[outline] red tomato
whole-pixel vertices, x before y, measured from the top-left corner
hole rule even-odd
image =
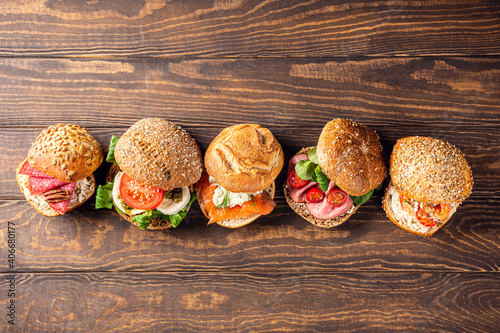
[[[316,203],[322,201],[324,198],[324,194],[322,190],[318,188],[314,187],[313,187],[306,193],[305,200],[310,203]]]
[[[120,185],[120,194],[125,203],[134,208],[144,210],[150,210],[155,208],[159,206],[163,200],[164,196],[164,190],[161,188],[148,186],[138,182],[130,177],[124,173],[121,178]]]
[[[422,208],[419,207],[416,213],[416,216],[419,222],[423,225],[427,227],[434,227],[436,224],[436,222],[430,219],[430,218],[429,214],[425,212]]]
[[[347,193],[338,188],[334,188],[328,195],[327,198],[328,202],[335,206],[335,207],[339,207],[343,205],[346,202],[347,198]]]
[[[293,186],[295,188],[300,188],[308,184],[309,182],[309,180],[304,180],[300,178],[297,174],[295,170],[293,170],[289,172],[287,176],[288,177],[288,181],[292,187]]]

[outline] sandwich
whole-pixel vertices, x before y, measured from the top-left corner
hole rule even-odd
[[[377,133],[364,125],[345,119],[334,119],[325,125],[321,133],[316,147],[304,148],[291,158],[288,164],[287,179],[284,184],[284,192],[287,203],[300,216],[312,224],[319,227],[330,228],[338,226],[347,220],[363,204],[368,201],[376,189],[380,189],[387,173],[387,168],[382,155],[382,147]]]
[[[284,157],[281,145],[269,130],[256,124],[238,124],[224,129],[216,136],[209,146],[205,154],[204,163],[206,170],[196,186],[198,201],[202,211],[209,220],[209,224],[214,223],[230,228],[237,228],[248,224],[263,215],[269,214],[274,208],[276,204],[273,199],[275,192],[275,179],[282,169],[284,162]]]
[[[16,171],[16,179],[19,187],[27,200],[38,213],[49,217],[61,215],[81,205],[92,196],[96,188],[96,182],[93,173],[103,161],[104,155],[102,147],[89,133],[85,128],[71,124],[57,124],[43,130],[31,147],[25,160],[21,162]]]
[[[421,235],[430,236],[442,227],[452,216],[456,211],[459,205],[470,195],[473,184],[472,172],[463,154],[459,149],[447,142],[428,137],[413,136],[399,139],[394,146],[390,159],[390,175],[391,179],[383,199],[383,207],[389,219],[404,230]]]
[[[192,186],[200,179],[203,169],[201,151],[196,142],[184,129],[174,123],[158,118],[147,118],[139,121],[132,125],[120,138],[113,136],[111,142],[106,161],[114,163],[107,176],[107,185],[99,185],[96,196],[96,209],[106,208],[115,210],[126,220],[142,229],[161,230],[178,226],[186,215],[191,205],[197,199]]]

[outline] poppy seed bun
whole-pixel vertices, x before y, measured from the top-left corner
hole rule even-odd
[[[146,185],[162,188],[168,190],[191,185],[199,180],[203,171],[201,151],[196,142],[189,134],[179,126],[163,119],[155,118],[147,118],[137,122],[128,129],[121,137],[116,144],[114,154],[120,169],[132,178]]]
[[[441,203],[460,202],[464,200],[470,195],[473,184],[472,172],[464,156],[460,150],[447,142],[428,137],[413,136],[399,139],[394,146],[390,159],[390,174],[392,183],[400,194],[420,202],[437,204]]]
[[[332,219],[319,219],[310,214],[305,204],[296,202],[291,198],[289,189],[287,181],[284,182],[283,188],[286,201],[288,204],[297,214],[310,223],[316,226],[326,228],[332,228],[340,225],[346,221],[349,217],[353,215],[360,206],[353,203],[353,206],[347,211],[341,215]],[[296,155],[307,154],[312,147],[308,147],[300,150]]]
[[[71,183],[84,179],[89,176],[97,169],[104,159],[104,154],[101,146],[90,134],[86,129],[77,125],[69,124],[57,124],[45,129],[41,133],[36,139],[28,153],[28,163],[36,169],[48,175],[63,181]]]
[[[253,193],[261,191],[271,185],[282,169],[284,162],[284,157],[281,146],[269,130],[256,124],[241,124],[226,128],[219,133],[210,144],[205,154],[204,162],[208,174],[214,178],[215,182],[229,191],[239,193]]]
[[[149,225],[146,229],[149,230],[163,230],[168,229],[172,227],[171,221],[162,219],[161,217],[151,218]],[[113,164],[108,173],[106,179],[106,184],[114,181],[115,177],[120,170],[119,166],[117,164]],[[133,221],[132,219],[134,215],[123,214],[119,213],[119,215],[129,222],[137,226],[138,226],[138,222]]]
[[[330,180],[334,181],[339,188],[351,195],[357,196],[361,196],[378,187],[386,177],[387,169],[382,153],[382,147],[377,133],[364,125],[345,119],[334,119],[325,125],[318,140],[317,151],[318,160],[322,170]]]

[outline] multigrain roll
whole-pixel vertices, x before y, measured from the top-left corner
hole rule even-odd
[[[413,233],[428,236],[432,235],[448,221],[456,211],[459,205],[470,195],[473,184],[472,171],[464,155],[459,149],[447,142],[428,137],[413,136],[399,139],[393,149],[390,160],[390,170],[391,182],[387,188],[383,201],[383,207],[390,220],[400,227]]]
[[[42,131],[33,144],[26,159],[19,165],[16,171],[16,178],[18,185],[28,201],[36,211],[45,216],[55,216],[63,214],[79,206],[89,199],[95,191],[96,184],[93,172],[97,169],[104,159],[103,149],[100,145],[90,134],[86,129],[74,124],[56,124]]]
[[[345,222],[363,204],[371,197],[375,189],[381,186],[387,172],[378,135],[372,130],[365,126],[346,119],[335,119],[325,125],[320,135],[317,147],[304,148],[291,158],[288,164],[287,179],[284,185],[284,193],[288,204],[296,213],[315,226],[330,228],[338,226]]]
[[[207,149],[204,160],[206,172],[197,184],[198,201],[203,212],[210,220],[209,224],[214,223],[231,228],[241,227],[253,221],[260,216],[271,212],[274,208],[275,179],[283,168],[284,156],[280,144],[269,130],[257,124],[239,124],[224,129],[214,139]]]
[[[200,178],[203,168],[201,152],[196,142],[186,131],[176,124],[160,118],[147,118],[139,121],[133,125],[123,134],[121,139],[113,136],[106,161],[115,163],[108,174],[107,185],[98,187],[96,198],[96,209],[105,208],[111,209],[115,208],[122,217],[142,229],[159,230],[177,227],[186,215],[192,203],[196,198],[193,186]]]

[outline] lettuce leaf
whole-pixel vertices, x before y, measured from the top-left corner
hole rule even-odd
[[[149,226],[151,218],[160,217],[165,220],[170,220],[174,228],[178,226],[187,214],[187,210],[196,199],[197,197],[195,192],[191,192],[190,200],[186,206],[182,210],[175,214],[171,215],[167,215],[162,213],[156,209],[146,211],[139,215],[133,216],[132,220],[138,223],[138,225],[141,229],[145,229]]]
[[[113,182],[111,182],[105,185],[99,185],[96,192],[95,209],[101,209],[103,208],[112,209],[114,205],[113,200],[112,194],[113,186]]]
[[[108,153],[106,157],[106,161],[112,163],[116,164],[117,163],[115,159],[114,154],[115,146],[119,138],[113,135],[109,146]]]
[[[361,205],[365,203],[370,199],[373,194],[375,190],[381,190],[383,185],[383,183],[382,183],[375,189],[373,189],[366,193],[365,195],[361,196],[356,196],[350,195],[351,198],[355,204],[360,206]]]

